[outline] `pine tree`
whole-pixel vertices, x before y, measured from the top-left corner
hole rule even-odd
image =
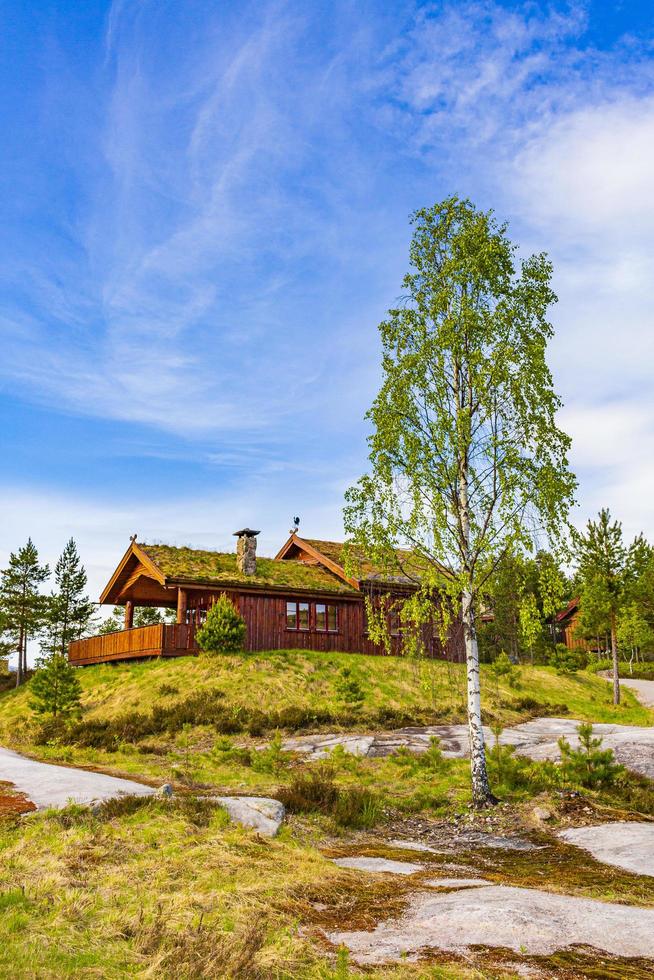
[[[57,651],[37,661],[37,670],[30,684],[31,695],[30,706],[37,714],[51,714],[55,717],[65,717],[78,712],[80,707],[81,687],[74,668],[69,665],[66,657]]]
[[[48,577],[50,573],[48,566],[39,564],[38,551],[30,538],[27,543],[16,553],[10,554],[8,567],[0,572],[0,620],[3,636],[3,652],[17,652],[18,660],[16,680],[17,686],[23,683],[27,666],[27,648],[29,640],[39,633],[44,624],[47,607],[47,598],[39,592],[39,587]]]
[[[238,652],[243,650],[246,633],[246,624],[226,594],[222,593],[208,612],[206,621],[196,634],[197,642],[200,650],[209,654]]]
[[[87,634],[93,626],[94,606],[86,594],[87,575],[81,563],[75,542],[71,537],[55,567],[55,579],[56,589],[52,594],[48,603],[47,632],[45,642],[41,645],[44,652],[66,657],[69,644]]]
[[[593,609],[596,617],[602,616],[607,619],[610,632],[613,667],[613,703],[619,704],[620,696],[617,627],[619,612],[624,602],[628,587],[643,559],[647,546],[640,535],[629,548],[624,544],[621,523],[617,521],[612,522],[609,510],[605,508],[600,511],[597,521],[588,520],[585,534],[575,531],[572,537],[576,550],[579,579],[581,583],[581,608]]]

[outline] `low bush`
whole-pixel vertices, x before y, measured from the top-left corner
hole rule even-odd
[[[283,750],[281,734],[277,731],[266,748],[250,752],[250,766],[255,772],[266,773],[272,773],[277,772],[286,767],[292,759],[292,754]]]
[[[510,687],[515,687],[519,685],[520,672],[518,667],[512,662],[505,651],[501,651],[494,660],[491,665],[490,669],[497,683],[501,678],[506,681]]]
[[[334,769],[330,766],[324,764],[313,770],[294,775],[289,785],[281,788],[277,793],[277,797],[291,813],[321,813],[331,817],[338,826],[356,829],[371,828],[380,820],[382,813],[381,803],[377,795],[367,788],[354,786],[339,788],[334,781]]]
[[[364,699],[364,692],[359,682],[353,675],[350,667],[345,666],[340,670],[334,686],[336,694],[339,700],[352,707],[360,707]]]
[[[448,768],[449,760],[444,757],[440,745],[440,740],[436,737],[431,737],[427,751],[419,754],[412,752],[404,745],[389,757],[389,760],[413,773],[420,771],[442,772]]]
[[[556,670],[560,674],[570,674],[581,670],[587,665],[587,656],[583,651],[569,649],[563,644],[557,644],[551,656],[550,663]]]

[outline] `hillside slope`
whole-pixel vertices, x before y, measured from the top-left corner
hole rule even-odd
[[[416,722],[465,720],[465,667],[440,661],[417,662],[402,658],[294,651],[275,651],[266,653],[202,658],[193,657],[81,668],[78,673],[83,689],[84,718],[90,720],[110,719],[182,703],[200,696],[220,696],[224,709],[233,709],[236,714],[259,713],[281,722],[278,726],[288,730],[320,724],[320,719],[349,727]],[[488,667],[482,667],[484,707],[489,719],[495,718],[506,724],[555,709],[581,720],[640,725],[654,724],[654,711],[640,705],[632,693],[625,689],[621,706],[611,705],[610,687],[604,679],[584,672],[560,676],[550,668],[523,666],[513,687],[505,679],[496,680]],[[29,716],[29,687],[0,695],[0,732],[6,737]],[[298,709],[298,719],[294,722],[293,709]]]

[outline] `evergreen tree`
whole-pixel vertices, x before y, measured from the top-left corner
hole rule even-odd
[[[37,662],[37,670],[30,684],[31,695],[30,706],[37,714],[51,714],[56,717],[65,717],[78,712],[80,707],[81,687],[75,669],[70,666],[65,656],[58,652],[54,652]]]
[[[85,593],[87,578],[85,570],[81,563],[75,542],[71,537],[55,567],[55,590],[49,599],[48,608],[46,637],[42,647],[45,652],[67,657],[69,643],[87,634],[94,625],[94,605]]]
[[[206,621],[196,634],[196,638],[200,651],[210,654],[239,652],[243,650],[246,633],[246,624],[227,595],[223,592],[208,612]]]
[[[373,430],[369,440],[371,472],[348,491],[344,523],[352,541],[391,574],[400,574],[397,547],[410,547],[423,569],[416,579],[423,607],[412,596],[411,607],[427,621],[434,615],[434,596],[449,594],[439,607],[442,612],[455,604],[461,608],[467,667],[468,717],[473,803],[483,807],[494,800],[489,787],[482,722],[477,620],[489,576],[503,555],[532,551],[534,525],[553,538],[565,524],[575,482],[567,467],[568,437],[557,427],[555,415],[560,405],[545,358],[547,343],[553,332],[546,313],[556,298],[551,289],[551,266],[545,255],[530,256],[518,265],[504,226],[469,202],[454,197],[415,214],[405,297],[379,326],[383,351],[381,388],[368,414]]]
[[[48,566],[39,564],[38,551],[30,538],[27,543],[15,553],[10,554],[8,567],[0,572],[0,623],[3,639],[3,652],[17,653],[18,659],[16,680],[17,686],[23,683],[27,666],[27,648],[29,640],[39,633],[45,622],[47,606],[47,598],[39,592],[39,588],[47,579],[50,573]]]
[[[641,536],[637,537],[629,548],[624,544],[621,522],[613,521],[607,508],[600,510],[597,521],[588,520],[585,534],[574,530],[573,535],[581,592],[581,609],[592,610],[595,618],[604,617],[609,626],[613,667],[613,703],[619,705],[620,695],[617,628],[618,618],[631,582],[636,576],[642,564],[647,547]]]

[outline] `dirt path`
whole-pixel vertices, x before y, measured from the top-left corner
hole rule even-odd
[[[18,792],[30,799],[40,809],[51,807],[62,807],[71,801],[84,804],[108,799],[123,795],[149,795],[155,792],[153,788],[136,782],[89,771],[42,763],[22,756],[10,750],[0,747],[0,779],[13,784]]]

